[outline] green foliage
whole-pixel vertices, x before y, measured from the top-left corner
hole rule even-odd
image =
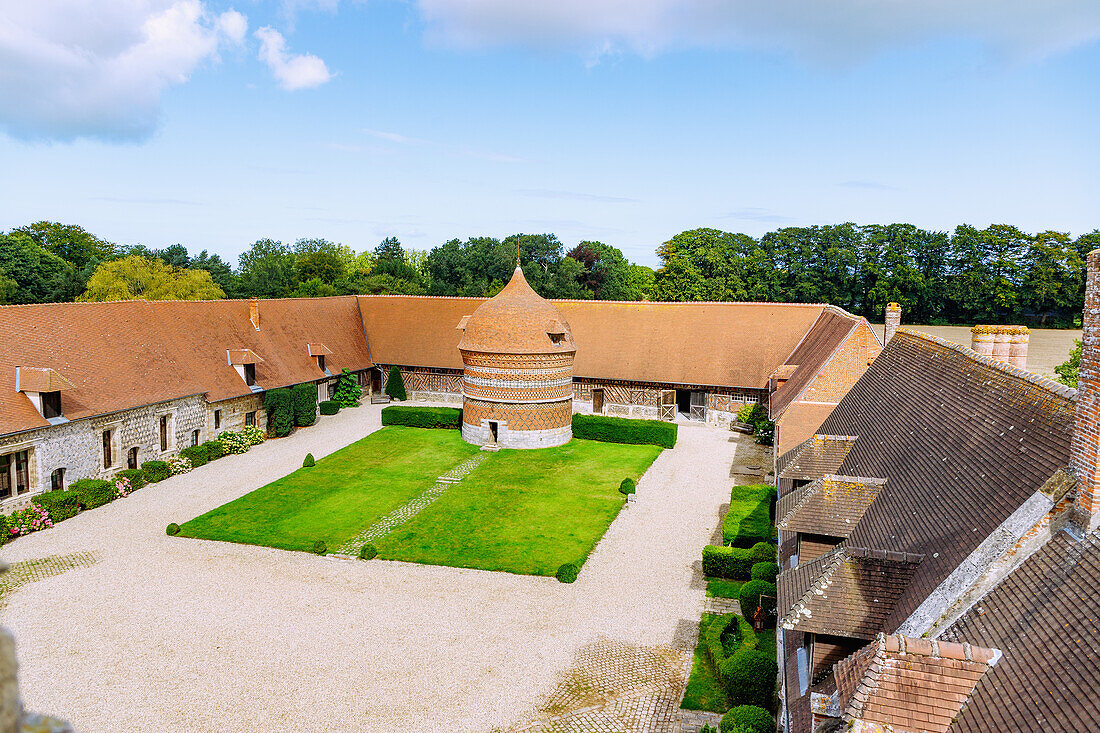
[[[152,460],[141,463],[141,469],[145,483],[153,483],[167,479],[171,473],[168,464],[164,461],[156,460]]]
[[[633,479],[628,477],[622,480],[619,487],[620,493],[626,496],[636,493],[636,485]]]
[[[381,420],[383,425],[403,425],[411,427],[428,428],[461,429],[461,409],[444,407],[415,407],[394,405],[384,408],[381,413]]]
[[[776,729],[776,721],[769,711],[756,705],[740,705],[727,712],[720,721],[720,733],[773,733]]]
[[[755,402],[746,403],[740,407],[737,413],[737,419],[741,422],[755,425],[758,421],[767,419],[767,410],[759,403]]]
[[[312,552],[318,555],[324,555],[328,552],[327,543],[323,540],[316,540],[313,544],[312,548]]]
[[[362,392],[356,375],[346,368],[342,371],[337,381],[337,385],[332,400],[339,404],[343,408],[351,408],[358,407]]]
[[[1053,369],[1057,375],[1057,381],[1070,387],[1077,388],[1082,350],[1082,343],[1081,339],[1075,339],[1075,346],[1071,351],[1067,360]]]
[[[778,671],[777,662],[773,656],[755,649],[743,648],[724,661],[720,668],[720,674],[726,684],[730,701],[736,705],[754,705],[764,708],[771,708]]]
[[[770,583],[774,583],[779,572],[779,565],[774,562],[767,561],[755,563],[751,568],[750,575],[752,580],[760,580]]]
[[[654,420],[641,420],[593,415],[574,414],[572,420],[572,430],[575,438],[625,444],[650,444],[668,448],[674,447],[677,437],[677,424]]]
[[[740,589],[745,581],[719,578],[707,578],[707,596],[718,598],[737,599],[739,595]]]
[[[80,508],[85,509],[92,509],[108,503],[115,498],[116,492],[113,482],[105,480],[93,479],[82,479],[71,484],[69,491],[75,494]]]
[[[99,238],[76,225],[67,225],[55,222],[40,221],[29,225],[13,229],[9,234],[22,234],[27,236],[39,246],[78,269],[114,258],[116,254],[116,247],[111,243]]]
[[[76,515],[79,511],[80,505],[80,498],[77,492],[71,490],[45,492],[32,498],[31,502],[45,508],[51,521],[55,524]]]
[[[397,400],[406,400],[407,396],[403,380],[400,371],[397,366],[392,366],[389,372],[384,388],[384,393],[392,399]]]
[[[173,267],[160,260],[133,255],[122,259],[109,261],[99,265],[87,283],[86,291],[76,299],[82,301],[149,300],[208,300],[225,298],[225,293],[212,281],[209,271]]]
[[[294,427],[295,415],[292,392],[287,387],[265,391],[264,396],[264,408],[267,415],[269,430],[277,437],[284,437],[290,434]]]
[[[249,450],[251,443],[244,433],[231,431],[222,431],[217,437],[224,454],[243,454]]]
[[[55,254],[43,248],[25,233],[14,232],[6,235],[0,233],[0,303],[40,303],[72,298],[73,294],[66,291],[65,283],[73,276],[73,267]]]
[[[175,536],[179,534],[181,530],[180,526],[176,523],[169,523],[166,528],[166,534],[169,536]]]
[[[736,547],[750,547],[760,542],[768,542],[774,536],[770,516],[771,504],[775,494],[775,487],[763,484],[732,487],[730,507],[724,518],[722,526],[723,540],[726,544]]]
[[[378,549],[373,543],[366,543],[361,548],[359,554],[359,559],[366,560],[371,560],[378,556]]]
[[[576,564],[572,563],[565,563],[560,566],[555,574],[555,578],[562,583],[573,583],[577,578],[579,574],[579,570]]]
[[[751,618],[759,606],[771,617],[775,615],[777,596],[776,586],[772,583],[763,580],[753,579],[743,585],[739,594],[739,601],[743,613]]]
[[[294,419],[294,424],[299,427],[311,426],[317,421],[317,386],[312,383],[302,383],[291,388],[291,396]]]
[[[724,578],[735,580],[749,580],[751,573],[751,568],[756,563],[775,559],[775,546],[765,542],[759,542],[751,548],[743,548],[709,545],[704,547],[702,564],[704,575],[709,577]]]
[[[146,482],[144,472],[140,469],[125,469],[120,471],[115,474],[115,479],[124,478],[128,480],[130,484],[130,490],[134,491],[143,487]]]
[[[319,410],[321,415],[325,416],[334,415],[338,413],[340,409],[340,405],[335,401],[327,400],[319,403]]]
[[[179,455],[190,460],[192,466],[196,468],[206,464],[210,460],[208,450],[205,444],[201,445],[191,446],[185,448],[180,451]]]
[[[700,731],[700,733],[720,733],[720,731],[709,724],[705,724]]]
[[[205,449],[209,462],[225,456],[225,452],[222,443],[218,440],[205,441],[201,446]]]
[[[303,468],[309,468],[316,466],[315,460],[311,453],[307,453],[307,454],[303,462]]]
[[[241,294],[248,297],[267,298],[286,297],[295,285],[295,258],[291,249],[280,242],[268,239],[262,239],[257,241],[247,250],[239,255],[239,270]]]
[[[759,542],[751,548],[752,555],[759,561],[777,561],[778,557],[778,546],[769,542]]]
[[[755,424],[754,439],[757,444],[771,447],[774,443],[775,423],[771,421],[762,421]]]

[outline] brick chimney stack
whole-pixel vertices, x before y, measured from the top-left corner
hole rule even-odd
[[[1082,351],[1080,364],[1074,432],[1071,447],[1070,467],[1077,479],[1076,507],[1078,519],[1085,530],[1091,532],[1100,526],[1100,250],[1094,250],[1087,255],[1087,275],[1083,317]]]
[[[972,336],[971,350],[1022,369],[1026,369],[1028,352],[1030,331],[1027,327],[1018,325],[977,325],[971,328]]]
[[[251,299],[249,305],[250,320],[256,331],[260,330],[259,304],[257,299]]]
[[[884,321],[885,325],[884,332],[884,346],[889,344],[896,332],[900,324],[901,314],[901,308],[899,304],[895,302],[889,302],[885,309]]]

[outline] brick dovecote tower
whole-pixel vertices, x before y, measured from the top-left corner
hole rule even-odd
[[[1083,314],[1083,334],[1074,432],[1071,447],[1070,467],[1078,481],[1076,504],[1077,515],[1083,528],[1090,532],[1100,527],[1100,249],[1088,253],[1086,289]]]
[[[518,265],[511,280],[499,294],[484,303],[460,324],[463,335],[458,347],[464,363],[462,435],[467,442],[477,445],[495,445],[505,448],[539,448],[561,445],[571,440],[573,363],[576,347],[568,324],[555,306],[534,292]]]
[[[884,316],[884,338],[883,342],[884,346],[889,344],[900,325],[901,315],[901,308],[899,304],[895,302],[891,302],[886,305]]]

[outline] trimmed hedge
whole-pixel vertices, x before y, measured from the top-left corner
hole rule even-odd
[[[407,395],[403,380],[400,371],[397,366],[392,366],[389,372],[384,388],[384,393],[392,399],[403,401],[407,399]]]
[[[741,705],[729,710],[720,720],[720,733],[773,733],[776,729],[776,721],[769,711],[761,707],[753,705]]]
[[[225,455],[224,448],[221,442],[217,440],[212,440],[202,443],[201,447],[205,449],[208,461],[212,461],[222,457]]]
[[[646,420],[622,418],[595,415],[573,414],[572,427],[574,437],[582,439],[625,444],[651,444],[666,448],[673,448],[677,439],[677,424],[655,420]]]
[[[294,386],[291,390],[294,424],[300,427],[312,426],[317,421],[317,386],[312,383],[304,383]]]
[[[206,464],[210,460],[208,452],[205,444],[202,445],[192,446],[182,449],[179,454],[182,457],[189,459],[193,468],[196,468]]]
[[[770,655],[755,649],[743,648],[727,659],[720,670],[730,701],[736,705],[755,705],[762,708],[770,708],[774,694],[778,668],[776,660]]]
[[[575,581],[579,574],[579,568],[574,563],[568,563],[561,565],[555,575],[556,579],[562,583],[571,583]]]
[[[115,479],[125,478],[129,480],[131,492],[141,488],[145,485],[145,478],[142,469],[124,469],[115,474]]]
[[[337,414],[340,410],[340,405],[336,401],[330,400],[320,402],[319,407],[320,414],[324,416],[333,415]]]
[[[774,583],[779,572],[779,568],[778,563],[767,561],[757,563],[753,565],[750,572],[750,576],[752,580],[762,580],[770,583]]]
[[[400,425],[421,428],[461,429],[461,409],[444,407],[415,407],[394,405],[384,408],[381,412],[381,418],[383,426],[392,425]]]
[[[268,429],[277,437],[285,437],[291,433],[294,427],[295,417],[291,390],[287,388],[281,388],[266,391],[264,395],[264,408],[268,418]]]
[[[622,480],[618,491],[625,496],[628,496],[636,493],[636,485],[633,479],[628,477]]]
[[[723,521],[722,530],[724,543],[736,547],[748,548],[759,542],[768,542],[774,535],[770,515],[772,502],[775,496],[775,487],[765,484],[732,487],[730,507]]]
[[[141,470],[146,483],[153,483],[167,479],[170,475],[170,470],[168,464],[164,461],[156,460],[152,460],[141,463]]]
[[[704,547],[702,561],[703,571],[706,576],[736,580],[750,580],[752,566],[762,561],[774,561],[776,556],[776,550],[774,545],[764,542],[759,542],[751,548],[740,548],[710,545]]]
[[[311,453],[307,453],[307,454],[303,462],[303,468],[314,467],[316,462],[314,458]]]
[[[106,480],[92,479],[82,479],[71,484],[70,491],[76,494],[78,503],[81,509],[89,509],[96,508],[112,501],[116,495],[115,483]]]
[[[763,608],[769,616],[774,616],[776,609],[777,592],[775,584],[762,580],[751,580],[743,585],[739,593],[739,601],[742,612],[751,617],[755,612],[758,606]]]
[[[71,490],[45,492],[34,497],[31,501],[46,510],[51,521],[55,524],[76,515],[79,511],[80,503],[78,494]]]

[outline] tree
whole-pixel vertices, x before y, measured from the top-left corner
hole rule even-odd
[[[91,263],[97,264],[116,256],[116,249],[115,245],[92,234],[77,225],[67,225],[56,222],[41,221],[12,230],[11,234],[21,233],[27,235],[41,247],[73,265],[78,271]]]
[[[162,260],[169,265],[178,268],[187,268],[191,267],[191,258],[186,247],[177,243],[166,248],[152,251],[152,254],[157,258]]]
[[[516,265],[516,249],[490,237],[472,237],[463,242],[458,239],[452,239],[429,252],[425,264],[429,279],[428,294],[435,295],[481,297],[488,295],[493,282],[506,283]]]
[[[0,285],[5,303],[31,303],[54,302],[68,294],[66,286],[72,275],[73,267],[53,253],[36,243],[33,238],[22,232],[0,235],[0,277],[3,281]]]
[[[344,368],[339,377],[333,399],[337,403],[344,408],[359,406],[359,400],[362,394],[362,390],[355,375],[349,369]]]
[[[627,296],[623,300],[644,301],[652,300],[655,284],[655,274],[652,268],[643,265],[631,264],[627,268],[626,283]]]
[[[1070,387],[1077,388],[1078,386],[1080,363],[1082,354],[1082,339],[1075,339],[1075,345],[1068,357],[1067,361],[1055,367],[1055,371],[1057,375],[1057,381]]]
[[[299,239],[294,246],[294,252],[296,268],[296,277],[299,282],[316,279],[330,285],[345,277],[349,267],[355,260],[355,253],[349,247],[322,239]]]
[[[207,250],[204,250],[197,255],[191,258],[191,268],[205,270],[210,273],[211,278],[226,294],[230,298],[239,297],[240,285],[238,276],[234,273],[231,267],[216,254],[208,254]]]
[[[246,297],[269,298],[285,297],[295,285],[295,254],[280,242],[269,239],[262,239],[257,241],[246,251],[239,256],[240,283],[241,293]]]
[[[320,278],[315,277],[298,284],[296,288],[289,294],[289,297],[299,298],[308,297],[323,297],[337,295],[341,292],[335,287],[321,280]]]
[[[209,272],[202,270],[191,270],[171,267],[161,260],[134,256],[101,264],[89,280],[87,290],[77,299],[83,301],[131,300],[199,300],[224,298],[225,294],[211,279]]]
[[[397,366],[393,366],[389,371],[384,389],[384,393],[392,399],[403,401],[407,399],[407,396],[404,384],[400,371]]]
[[[634,300],[628,282],[630,265],[617,248],[595,241],[583,241],[571,250],[566,256],[575,260],[582,264],[584,268],[578,282],[596,299],[619,300]]]
[[[374,250],[375,263],[371,274],[382,275],[388,275],[396,279],[415,283],[420,279],[415,267],[409,263],[405,252],[397,238],[393,237],[386,237]]]

